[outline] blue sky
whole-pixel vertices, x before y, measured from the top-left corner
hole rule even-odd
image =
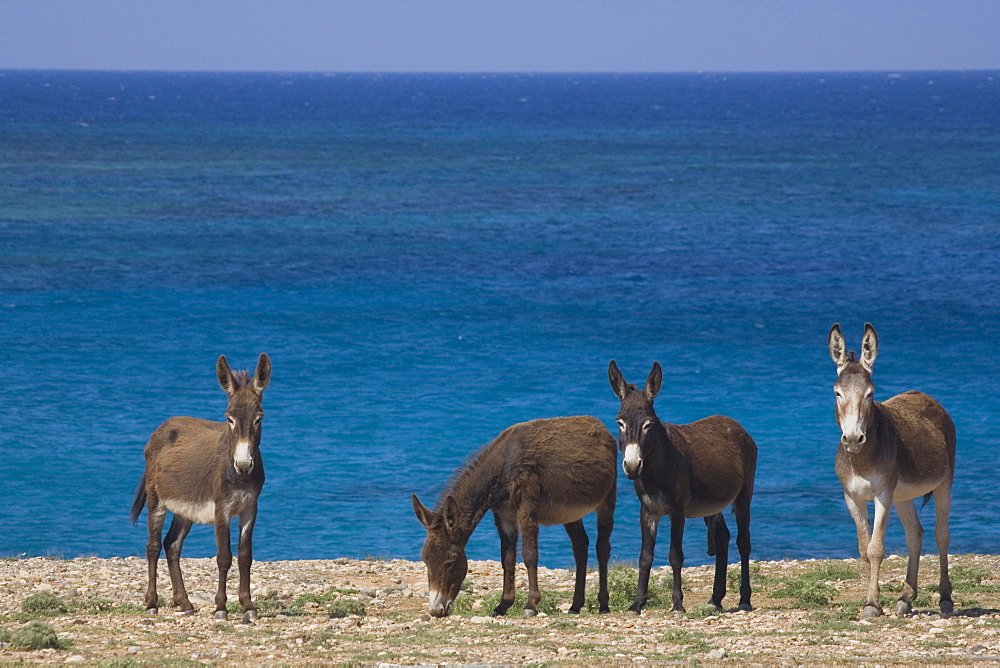
[[[1000,0],[741,1],[565,0],[366,0],[0,0],[0,69],[233,70],[266,71],[550,71],[774,71],[1000,69]]]

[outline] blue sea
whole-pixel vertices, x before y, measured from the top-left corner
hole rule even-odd
[[[509,424],[536,418],[591,413],[613,427],[618,405],[606,378],[608,362],[615,358],[628,380],[641,385],[655,359],[665,369],[658,416],[677,423],[719,413],[738,419],[759,444],[759,462],[752,513],[754,559],[856,557],[856,536],[832,467],[839,436],[833,417],[835,368],[825,347],[829,327],[837,320],[856,349],[866,320],[878,329],[877,399],[913,388],[929,392],[950,411],[959,433],[951,553],[1000,553],[1000,392],[1000,72],[597,75],[254,74],[0,71],[0,555],[143,555],[147,532],[127,519],[150,432],[173,414],[222,420],[226,400],[215,379],[214,362],[224,352],[234,368],[252,368],[262,351],[274,361],[261,446],[268,471],[255,537],[255,558],[418,557],[424,533],[411,510],[410,494],[432,505],[458,466]],[[612,558],[634,563],[639,549],[638,504],[630,483],[621,475]],[[554,526],[541,531],[541,564],[563,568],[572,562],[566,533]],[[471,539],[470,557],[497,559],[498,541],[489,515]],[[707,563],[704,523],[690,521],[685,546],[688,564]],[[214,555],[212,530],[196,526],[185,546],[185,556]],[[887,549],[906,552],[900,524],[892,519]],[[661,539],[656,564],[666,564],[667,544]],[[920,516],[932,528],[933,500]]]

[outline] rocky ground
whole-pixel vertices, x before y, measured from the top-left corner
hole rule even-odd
[[[956,613],[945,620],[936,615],[937,594],[922,594],[913,616],[861,620],[858,607],[864,595],[857,561],[753,562],[754,612],[733,612],[738,596],[727,595],[728,612],[719,615],[706,606],[713,578],[709,566],[684,569],[686,614],[671,613],[663,607],[648,608],[640,618],[618,611],[608,615],[566,615],[573,578],[567,570],[540,569],[544,611],[536,617],[489,617],[502,583],[499,562],[473,562],[458,611],[447,619],[431,619],[426,614],[426,582],[423,564],[404,561],[355,560],[256,562],[253,569],[254,593],[261,617],[254,625],[241,624],[237,606],[231,606],[233,621],[219,622],[213,616],[215,568],[213,559],[183,559],[183,568],[197,613],[183,616],[164,604],[158,616],[147,615],[142,608],[146,564],[140,559],[9,559],[0,561],[0,663],[79,663],[84,665],[271,664],[585,664],[657,662],[755,664],[847,663],[872,665],[925,663],[1000,663],[1000,556],[965,555],[952,558]],[[21,629],[39,621],[56,630],[59,648],[25,649]],[[894,556],[885,562],[883,579],[888,611],[902,580],[906,560]],[[613,575],[613,608],[625,605],[634,586],[634,570],[618,566]],[[937,557],[924,557],[921,566],[921,586],[932,590],[937,580]],[[161,567],[160,595],[170,598],[166,569]],[[654,581],[669,575],[669,568],[654,570]],[[228,590],[235,596],[235,567]],[[525,585],[523,569],[518,578],[522,593]]]

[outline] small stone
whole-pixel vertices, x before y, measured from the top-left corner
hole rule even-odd
[[[717,648],[709,651],[706,658],[713,660],[719,660],[725,657],[727,651],[723,648]]]
[[[65,660],[66,663],[79,663],[85,661],[85,658],[81,655],[72,655]]]

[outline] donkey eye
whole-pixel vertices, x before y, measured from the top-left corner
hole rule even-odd
[[[235,418],[231,416],[227,416],[227,420],[230,427],[231,428],[235,428],[236,426],[236,422]]]
[[[649,421],[645,421],[642,426],[642,430],[643,432],[648,431],[652,424],[653,423]]]
[[[622,420],[618,420],[617,423],[619,429],[623,431],[626,430],[626,423]]]
[[[255,424],[259,425],[262,419],[264,413],[260,413],[255,416]]]

